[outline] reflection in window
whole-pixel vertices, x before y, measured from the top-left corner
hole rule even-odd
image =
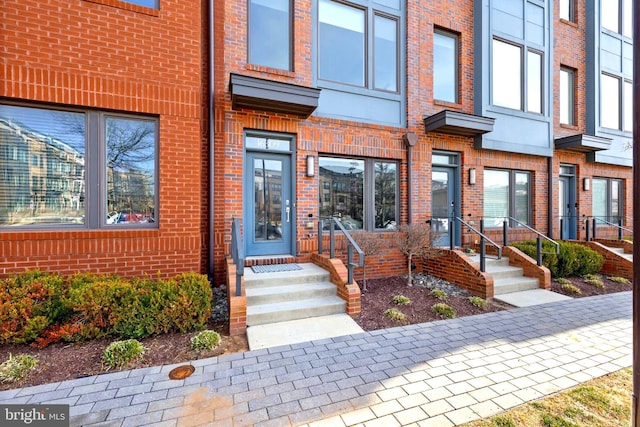
[[[365,14],[363,10],[328,0],[319,0],[319,78],[359,86],[365,86]]]
[[[250,0],[248,17],[249,51],[249,63],[285,70],[291,70],[291,37],[290,0]]]
[[[397,92],[398,56],[398,24],[397,20],[392,19],[376,15],[374,19],[374,79],[375,89]]]
[[[110,214],[107,219],[107,223],[123,223],[154,222],[153,214],[155,201],[155,122],[129,119],[107,117],[105,121],[106,129],[106,141],[107,163],[106,167],[107,183],[107,209]],[[113,215],[119,215],[116,221],[108,222]]]
[[[398,167],[396,162],[384,162],[371,159],[362,160],[356,159],[321,157],[319,161],[320,173],[320,213],[321,217],[334,216],[341,218],[342,224],[348,229],[392,229],[397,226],[398,216]]]
[[[622,192],[623,190],[622,181],[618,179],[598,178],[593,178],[592,193],[592,215],[597,219],[596,223],[601,225],[606,224],[604,221],[616,224],[623,219],[623,208],[622,203],[623,197]]]
[[[141,6],[157,9],[158,9],[158,4],[159,0],[119,0],[129,3],[135,4]]]
[[[456,36],[440,31],[434,33],[434,56],[433,63],[434,71],[433,75],[434,83],[434,99],[457,103],[458,99],[457,91],[458,87],[458,59],[457,48],[458,40]]]
[[[560,0],[560,18],[569,21],[574,21],[574,1],[576,0]]]
[[[530,174],[527,172],[484,169],[484,223],[486,227],[501,227],[504,220],[512,217],[525,224],[529,224],[531,216]]]
[[[515,109],[522,109],[522,59],[521,48],[517,46],[494,39],[493,42],[493,51],[492,72],[493,104],[499,106]]]
[[[542,57],[539,53],[528,51],[527,54],[527,109],[529,112],[542,113]]]
[[[86,134],[84,114],[4,105],[0,105],[0,226],[47,225],[85,224],[85,142]]]
[[[601,99],[601,126],[612,129],[620,129],[620,81],[618,78],[605,74],[601,74],[601,89],[600,93]]]
[[[620,5],[619,0],[601,0],[601,19],[602,27],[607,29],[616,33],[620,33],[619,18],[619,9]]]
[[[623,130],[629,132],[633,132],[633,84],[629,81],[624,81],[624,103],[623,112],[624,116],[623,125]]]
[[[561,68],[560,73],[560,123],[572,125],[575,124],[574,105],[574,71],[566,68]]]

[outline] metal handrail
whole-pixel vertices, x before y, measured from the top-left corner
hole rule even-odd
[[[633,230],[622,226],[621,223],[622,220],[619,216],[619,224],[614,223],[597,216],[586,216],[586,220],[587,240],[589,240],[588,236],[589,234],[589,219],[592,219],[593,223],[593,239],[596,239],[596,226],[598,221],[607,225],[617,228],[618,234],[618,240],[622,240],[623,235],[623,231],[626,231],[633,235]]]
[[[497,259],[502,259],[502,247],[487,236],[483,232],[483,230],[478,230],[468,223],[459,217],[455,216],[451,222],[458,221],[472,231],[481,237],[480,246],[480,271],[485,272],[486,261],[485,246],[485,241],[496,247],[498,251]],[[453,250],[454,248],[453,236],[453,232],[450,232],[450,249]],[[483,228],[483,220],[481,220],[481,228]],[[453,230],[452,225],[449,230]]]
[[[323,251],[322,236],[325,221],[330,221],[329,233],[330,253],[330,258],[335,258],[335,223],[346,238],[348,242],[347,251],[347,256],[348,284],[353,284],[353,267],[363,267],[365,254],[350,234],[344,227],[338,219],[334,217],[327,217],[325,218],[320,218],[318,222],[318,253],[322,255]],[[358,264],[354,263],[353,258],[353,253],[354,249],[358,255]]]
[[[516,223],[520,226],[523,227],[537,235],[536,240],[537,244],[536,251],[536,255],[537,265],[540,266],[542,265],[542,254],[547,254],[560,255],[560,244],[549,237],[534,229],[526,224],[523,223],[517,219],[510,216],[505,218],[505,220],[503,223],[503,234],[504,244],[506,247],[508,243],[507,240],[508,219]],[[541,249],[543,248],[541,239],[543,238],[551,243],[555,246],[555,253],[545,252]]]
[[[235,217],[232,220],[232,230],[231,253],[232,258],[236,266],[236,296],[241,296],[242,290],[242,277],[244,274],[244,261],[245,261],[243,248],[240,231],[240,227]]]

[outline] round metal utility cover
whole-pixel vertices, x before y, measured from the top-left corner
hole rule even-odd
[[[170,371],[168,375],[170,379],[175,380],[179,380],[184,379],[190,376],[195,370],[194,366],[190,365],[184,365],[177,367]]]

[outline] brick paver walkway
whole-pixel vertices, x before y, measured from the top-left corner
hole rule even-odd
[[[71,405],[71,424],[97,426],[195,426],[279,426],[298,425],[321,426],[451,426],[490,415],[632,365],[632,293],[624,292],[417,325],[413,325],[330,339],[193,361],[196,372],[185,380],[169,380],[167,374],[175,365],[111,373],[68,381],[0,392],[0,403],[59,403]]]

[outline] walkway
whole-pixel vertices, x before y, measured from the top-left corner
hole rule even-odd
[[[59,403],[71,405],[71,425],[112,426],[188,426],[199,425],[222,426],[279,426],[298,425],[323,426],[450,426],[493,415],[522,403],[548,395],[632,365],[632,293],[625,292],[520,308],[470,317],[408,326],[194,361],[195,374],[183,380],[169,380],[167,374],[174,366],[157,367],[113,373],[27,388],[0,392],[0,403]]]

